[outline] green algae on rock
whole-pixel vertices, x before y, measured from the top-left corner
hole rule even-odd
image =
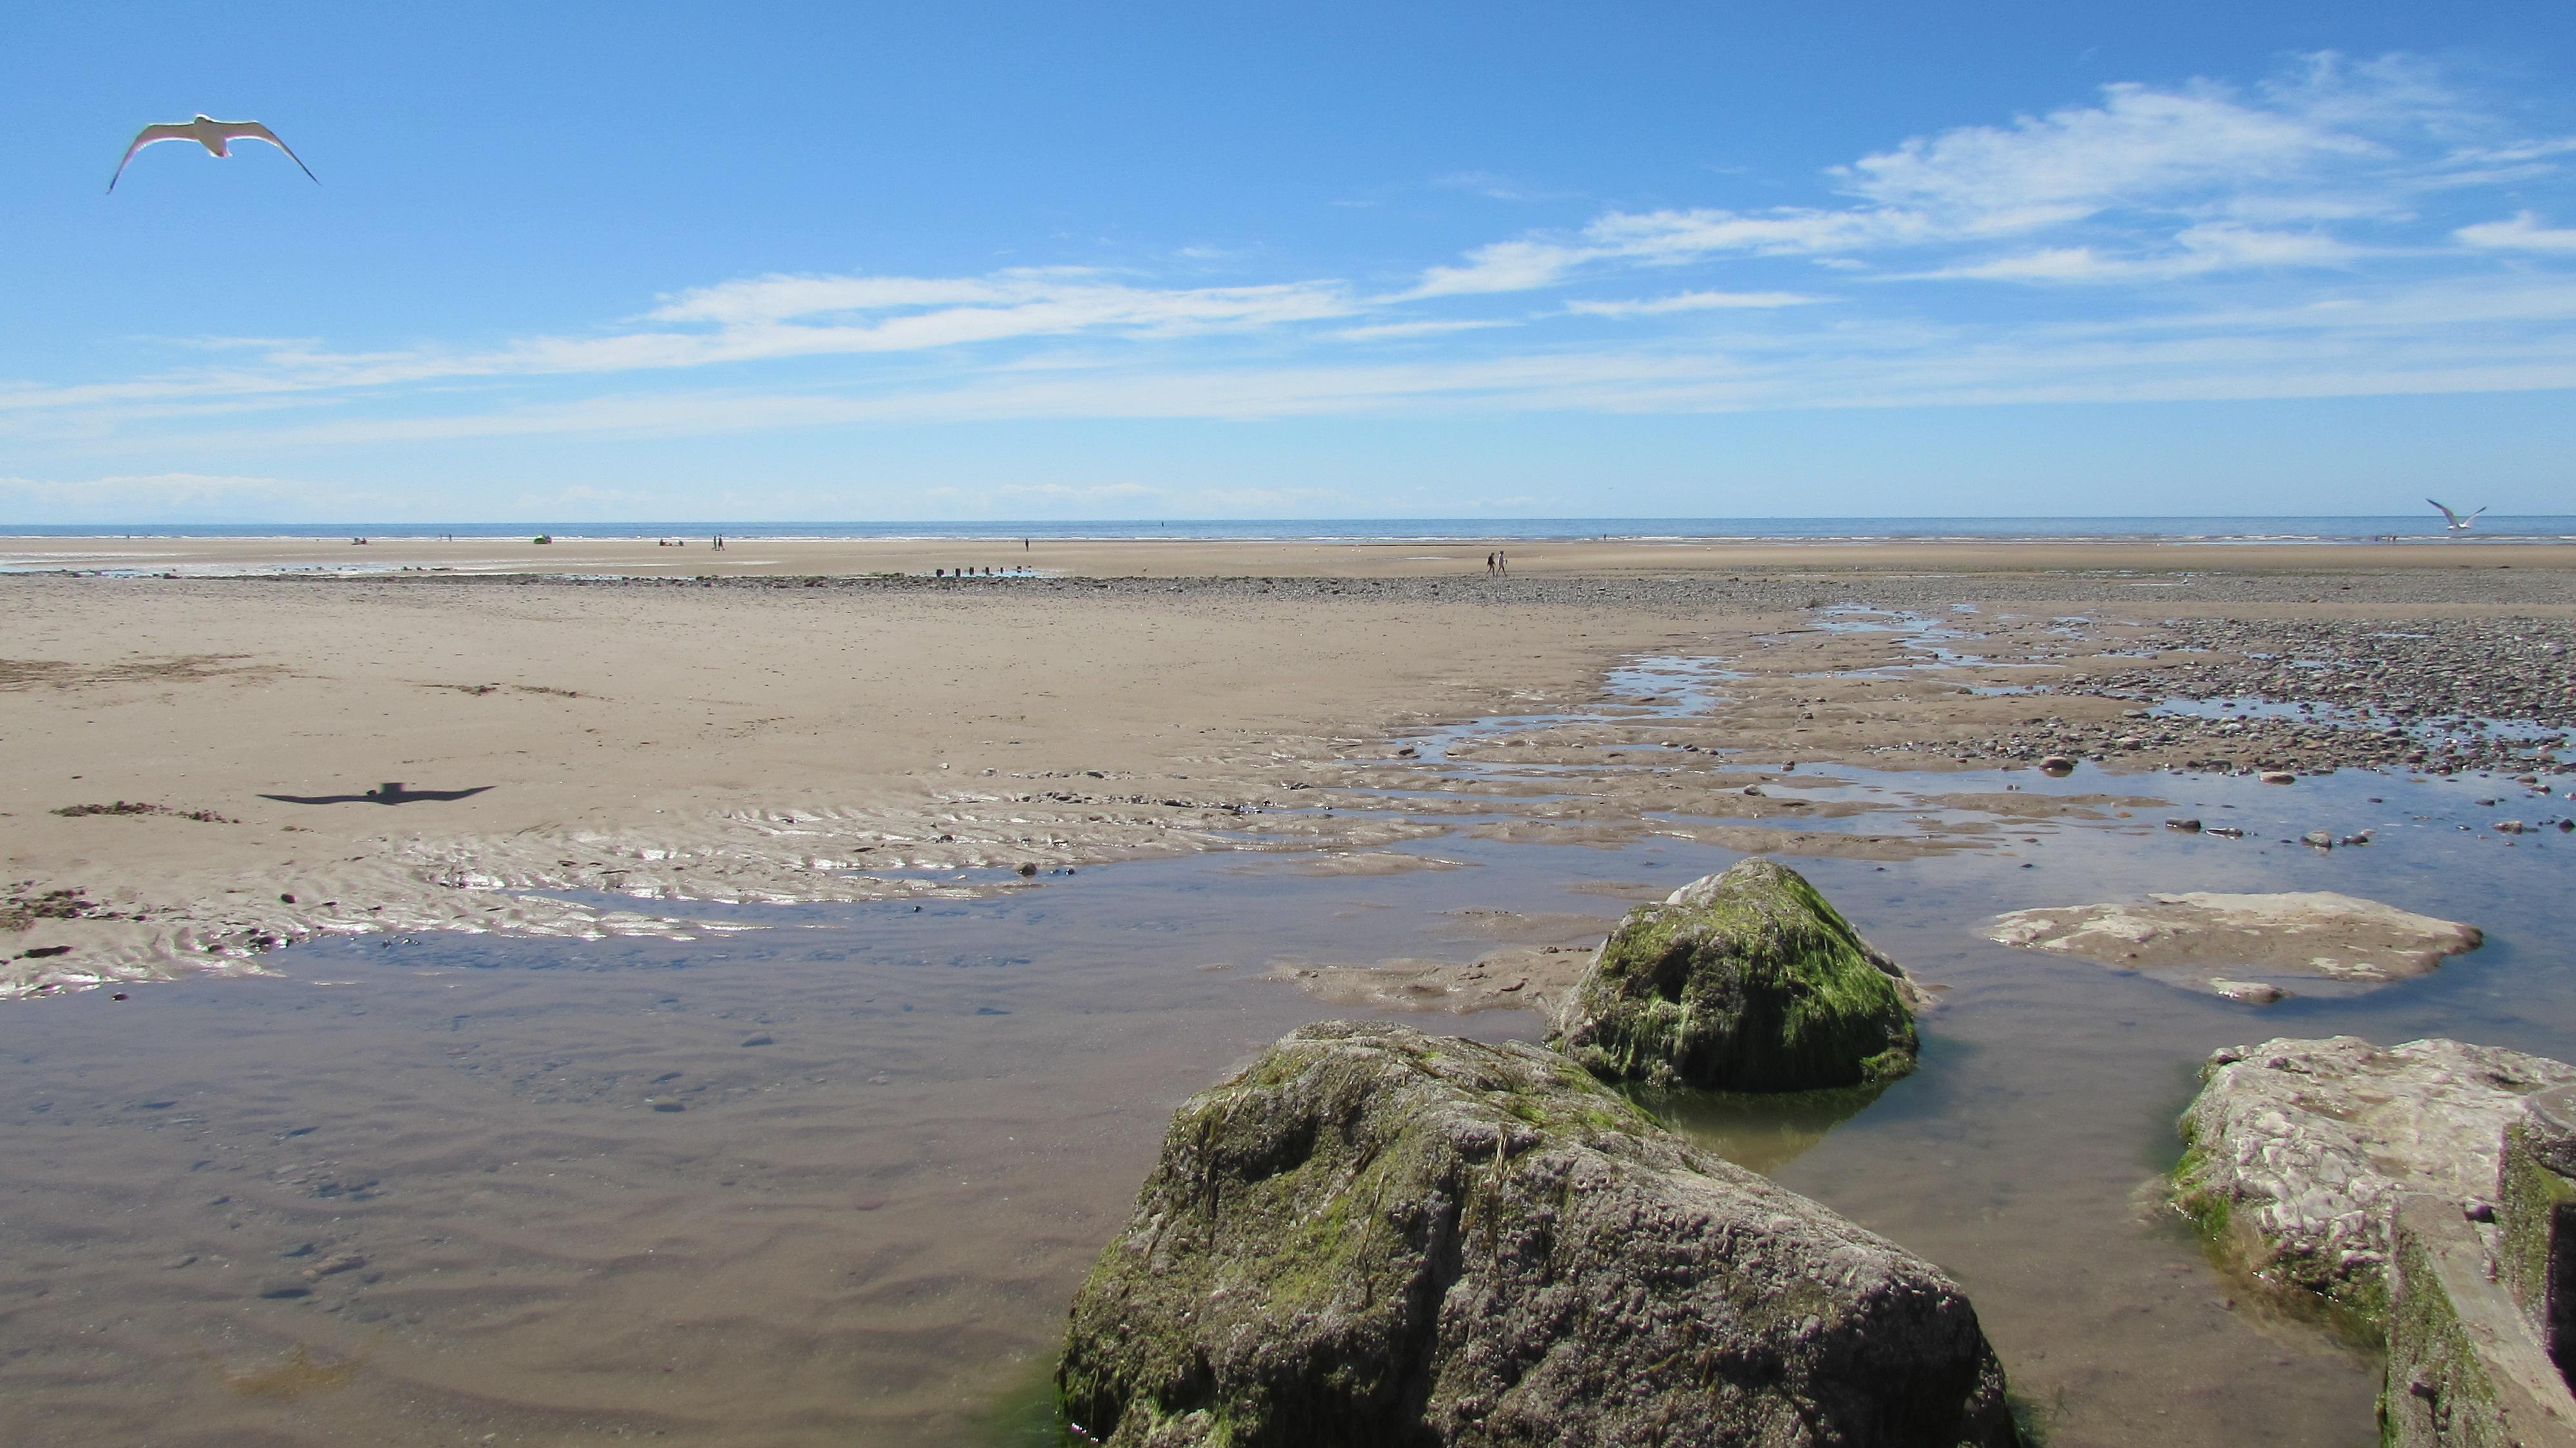
[[[2502,1048],[2431,1037],[2383,1049],[2355,1036],[2318,1039],[2281,1038],[2214,1051],[2202,1069],[2204,1086],[2178,1124],[2187,1149],[2172,1173],[2173,1200],[2233,1266],[2274,1287],[2316,1295],[2377,1331],[2386,1314],[2391,1212],[2406,1192],[2431,1192],[2453,1203],[2495,1204],[2505,1131],[2532,1092],[2576,1082],[2576,1066]]]
[[[1963,1292],[1933,1267],[1810,1201],[1692,1147],[1564,1058],[1525,1043],[1486,1045],[1379,1023],[1323,1022],[1290,1034],[1244,1071],[1181,1106],[1130,1219],[1077,1293],[1057,1383],[1075,1430],[1117,1448],[1334,1444],[1448,1445],[1689,1443],[2014,1445],[2004,1377]]]
[[[1913,986],[1894,963],[1866,943],[1805,878],[1768,858],[1754,856],[1675,891],[1665,902],[1633,909],[1606,941],[1560,1013],[1552,1044],[1604,1080],[1637,1082],[1648,1086],[1760,1092],[1830,1089],[1893,1079],[1914,1068]]]

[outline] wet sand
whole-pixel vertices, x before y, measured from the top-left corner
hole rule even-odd
[[[2003,573],[1921,575],[1897,545],[1885,567],[1860,573],[1796,567],[1818,545],[1773,545],[1762,574],[1674,567],[1660,545],[1564,545],[1601,573],[1492,580],[1426,554],[1395,579],[1222,572],[1285,560],[1320,567],[1341,545],[1171,545],[1218,570],[1168,583],[1138,575],[1163,544],[1083,545],[1126,572],[1112,579],[874,580],[860,576],[670,580],[0,576],[14,626],[0,672],[8,890],[0,992],[248,969],[276,945],[318,935],[491,928],[525,935],[701,937],[694,901],[889,898],[928,890],[912,874],[956,865],[1045,870],[1206,848],[1352,851],[1440,833],[1461,792],[1524,797],[1478,828],[1502,839],[1632,838],[1649,807],[1688,807],[1734,849],[1807,848],[1894,858],[1973,842],[2012,810],[1936,832],[1877,836],[1801,828],[1863,807],[1768,790],[1745,768],[1836,760],[1929,768],[2124,749],[2125,770],[2215,762],[2262,768],[2335,762],[2300,719],[2136,721],[2155,697],[2141,674],[2208,675],[2212,649],[2158,646],[2191,619],[2402,621],[2439,617],[2453,639],[2425,667],[2454,708],[2490,673],[2441,666],[2492,630],[2563,675],[2576,637],[2576,571],[2556,545],[2312,547],[2285,573],[2272,552],[2201,547],[2230,568],[2145,580],[2121,571],[2067,573],[2087,545],[2032,545]],[[1353,765],[1396,732],[1440,721],[1513,714],[1532,726],[1459,743],[1494,760],[1582,778],[1573,785],[1430,775],[1407,816],[1334,812]],[[153,544],[290,563],[307,544]],[[1686,678],[1622,680],[1619,659],[1692,658]],[[2451,563],[2318,574],[2367,555]],[[531,889],[599,892],[590,904],[531,897]],[[2569,711],[2553,673],[2543,718]]]
[[[12,1442],[600,1442],[646,1436],[708,1444],[1003,1443],[1081,1272],[1125,1212],[1173,1104],[1296,1023],[1352,1009],[1314,1000],[1266,969],[1280,959],[1469,958],[1518,932],[1552,938],[1735,857],[1667,834],[1612,849],[1441,839],[1456,868],[1331,877],[1207,855],[1106,867],[988,899],[734,908],[773,927],[719,943],[408,938],[312,942],[273,957],[281,976],[16,1003],[0,1019],[0,1153],[13,1164],[0,1236],[0,1436]],[[2454,1035],[2547,1052],[2576,1028],[2576,982],[2549,914],[2566,849],[2461,830],[2476,784],[2346,775],[2296,799],[2248,780],[2164,780],[2173,805],[2246,819],[2263,841],[2231,843],[2067,814],[2030,827],[2035,841],[1881,867],[1862,860],[1798,860],[1871,936],[1938,991],[1921,1071],[1841,1120],[1798,1111],[1695,1124],[1731,1152],[1942,1264],[1965,1282],[2019,1389],[2052,1418],[2058,1443],[2372,1442],[2370,1360],[2217,1273],[2152,1191],[2203,1053],[2275,1034]],[[2261,888],[2346,888],[2418,907],[2440,900],[2489,930],[2483,950],[2369,996],[2254,1007],[1978,939],[1987,912],[2131,886],[2225,881]],[[2270,841],[2317,817],[2377,825],[2383,844],[2333,856]],[[1536,1035],[1535,1018],[1504,1010],[1436,1020],[1479,1035]],[[1971,782],[2090,792],[2100,781],[2028,779]]]
[[[2107,658],[2089,620],[2128,578],[2017,574],[1923,580],[1889,572],[1843,582],[1568,578],[1514,600],[1139,582],[1082,594],[522,582],[16,578],[0,737],[35,766],[0,783],[19,899],[71,888],[131,919],[30,919],[8,966],[30,985],[107,961],[158,972],[201,960],[270,976],[69,992],[0,1005],[0,1440],[23,1442],[1002,1442],[1014,1439],[1074,1283],[1129,1204],[1173,1104],[1296,1023],[1390,1004],[1307,993],[1299,969],[1468,972],[1476,959],[1582,941],[1624,908],[1760,847],[1788,856],[1935,993],[1922,1071],[1852,1112],[1696,1113],[1691,1129],[1959,1275],[2015,1380],[2065,1443],[2373,1442],[2371,1361],[2218,1274],[2152,1192],[2206,1051],[2280,1034],[2451,1035],[2565,1057],[2576,984],[2552,910],[2573,845],[2491,826],[2576,808],[2502,776],[2344,772],[2282,788],[2122,750],[2059,778],[1895,746],[1941,730],[1989,731],[2018,674]],[[1975,932],[2001,910],[2204,889],[2345,891],[2481,925],[2483,949],[2368,994],[2251,1007],[2139,974],[2003,948]],[[2157,595],[2170,612],[2564,622],[2568,575],[2517,566],[2510,585],[2427,574],[2225,574]],[[1538,1018],[1505,1002],[1441,1002],[1436,1029],[1534,1037]],[[258,796],[358,791],[392,778],[418,789],[495,785],[466,799],[290,805]],[[1920,621],[1944,594],[1983,643],[1962,663]],[[2301,833],[2369,829],[2368,849],[2311,850]],[[2163,829],[2169,814],[2231,821],[2241,839]],[[122,798],[175,813],[53,815]],[[1871,596],[1914,617],[1835,612]],[[2064,695],[2052,713],[2133,706]]]

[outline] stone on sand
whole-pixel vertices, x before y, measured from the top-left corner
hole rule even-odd
[[[1066,1413],[1083,1432],[1118,1448],[1383,1443],[1430,1445],[1700,1443],[2012,1445],[2004,1376],[1963,1292],[1933,1266],[1767,1180],[1698,1151],[1562,1058],[1533,1046],[1430,1037],[1393,1024],[1325,1022],[1292,1033],[1246,1069],[1180,1107],[1130,1220],[1078,1291],[1058,1380]]]
[[[1596,955],[1560,1013],[1553,1045],[1603,1079],[1651,1086],[1744,1091],[1791,1091],[1845,1087],[1889,1079],[1911,1070],[1918,1044],[1913,1021],[1914,987],[1894,962],[1867,944],[1806,879],[1772,860],[1757,855],[1679,889],[1663,902],[1632,909]]]
[[[2332,892],[2255,894],[2191,893],[2149,895],[2146,900],[2016,910],[1989,920],[1982,933],[1999,943],[2075,956],[2115,966],[2149,970],[2191,988],[2248,998],[2219,985],[2227,977],[2251,974],[2324,979],[2367,988],[2428,973],[2448,957],[2476,949],[2484,939],[2477,927],[2406,911],[2383,903]]]
[[[2383,1050],[2357,1037],[2279,1039],[2213,1052],[2203,1070],[2205,1085],[2179,1124],[2188,1149],[2173,1173],[2177,1203],[2267,1281],[2324,1295],[2370,1316],[2384,1307],[2390,1214],[2400,1194],[2427,1191],[2462,1204],[2494,1202],[2502,1134],[2530,1093],[2576,1080],[2576,1068],[2548,1058],[2439,1038],[2413,1041]]]

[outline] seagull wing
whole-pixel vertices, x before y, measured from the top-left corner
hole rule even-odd
[[[2445,517],[2447,522],[2455,527],[2460,523],[2459,516],[2449,507],[2435,500],[2427,498],[2427,502],[2438,509]]]
[[[156,124],[143,127],[121,159],[108,189],[110,193],[131,158],[144,147],[161,141],[197,139],[194,129],[190,124]]]
[[[227,140],[245,138],[260,139],[275,146],[289,156],[307,176],[318,184],[318,178],[270,128],[256,121],[215,122],[223,138]]]

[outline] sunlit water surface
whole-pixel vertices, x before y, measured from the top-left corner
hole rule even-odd
[[[973,902],[712,910],[768,928],[701,942],[435,938],[316,942],[274,956],[280,976],[94,993],[0,1009],[0,1441],[12,1444],[449,1443],[943,1444],[1023,1441],[1071,1290],[1130,1205],[1173,1106],[1287,1030],[1329,1012],[1261,970],[1271,959],[1467,958],[1483,947],[1452,911],[1590,912],[1607,928],[1624,901],[1726,866],[1736,855],[1666,834],[1618,848],[1497,843],[1453,834],[1416,847],[1469,867],[1350,878],[1300,874],[1297,856],[1220,855],[1083,870]],[[1981,849],[1896,864],[1796,860],[1876,942],[1938,988],[1921,1070],[1869,1103],[1675,1106],[1683,1127],[1942,1265],[1967,1286],[2015,1384],[2064,1443],[2372,1443],[2374,1363],[2218,1274],[2151,1192],[2207,1051],[2274,1035],[2455,1036],[2566,1057],[2576,1052],[2576,978],[2566,947],[2567,836],[2497,834],[2491,819],[2576,813],[2495,779],[2424,781],[2354,771],[2281,789],[2227,777],[2098,775],[1829,773],[1835,790],[2140,793],[2170,800],[2112,820],[2016,827]],[[2245,1006],[2103,967],[1992,946],[1972,928],[1995,911],[2173,890],[2341,889],[2484,925],[2489,944],[2426,978],[2364,995]],[[1532,1016],[1414,1017],[1425,1029],[1535,1037]],[[2164,830],[2169,812],[2244,826],[2243,841]],[[2280,841],[2369,828],[2375,844],[2327,853]]]

